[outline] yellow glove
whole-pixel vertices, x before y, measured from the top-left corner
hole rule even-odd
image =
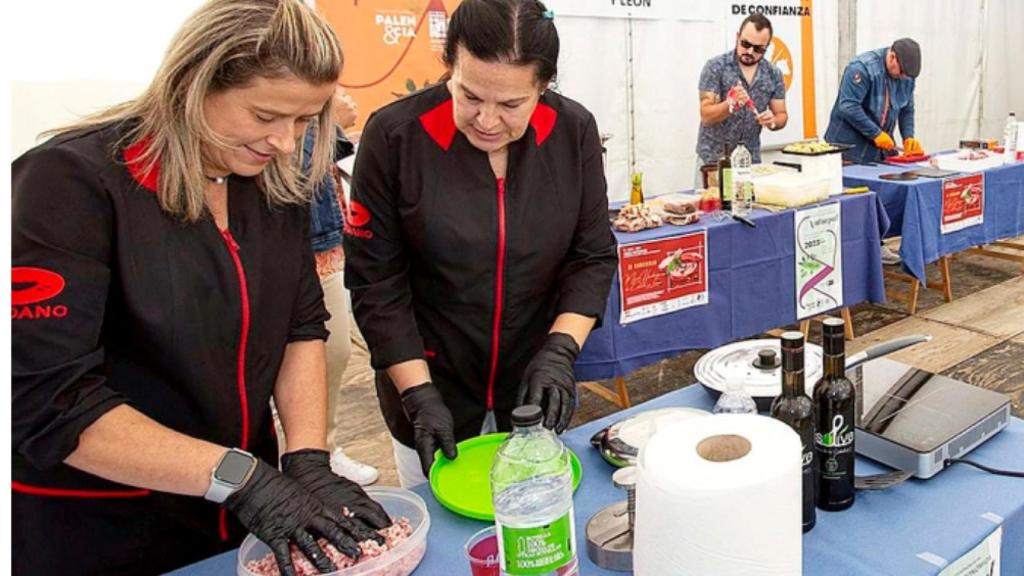
[[[905,138],[903,142],[904,146],[904,153],[907,155],[915,155],[924,154],[923,148],[920,142],[915,138],[911,137],[909,138]]]
[[[895,144],[892,138],[887,133],[883,131],[878,135],[874,139],[874,143],[877,148],[884,150],[892,150],[895,148]]]

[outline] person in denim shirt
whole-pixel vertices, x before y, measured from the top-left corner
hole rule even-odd
[[[905,154],[923,154],[923,148],[914,135],[914,98],[915,79],[920,72],[921,58],[919,45],[912,39],[904,38],[894,42],[891,47],[869,51],[854,58],[846,67],[825,137],[828,142],[853,145],[852,149],[844,152],[844,158],[858,163],[879,162],[886,156],[898,153],[892,135],[898,123]]]
[[[699,82],[701,122],[697,142],[698,165],[715,163],[723,152],[725,146],[733,147],[742,142],[750,151],[754,162],[760,162],[760,135],[762,128],[781,130],[789,120],[785,102],[785,87],[782,72],[765,58],[773,33],[771,22],[761,14],[754,14],[744,19],[736,36],[735,49],[710,59],[703,68]]]
[[[328,394],[328,445],[332,446],[331,465],[334,472],[362,485],[372,484],[380,476],[376,468],[350,458],[342,448],[337,436],[340,424],[337,420],[339,403],[342,395],[342,378],[351,355],[349,316],[349,294],[343,283],[344,256],[342,247],[343,213],[344,195],[339,170],[336,166],[333,174],[327,176],[315,189],[310,208],[310,234],[318,274],[324,294],[324,301],[331,318],[326,325],[331,334],[326,347]],[[356,103],[339,87],[334,97],[334,114],[336,125],[335,162],[350,156],[356,151],[353,144],[342,131],[356,124]],[[311,150],[317,131],[311,130],[305,135],[304,150]]]
[[[344,221],[336,183],[333,177],[328,177],[316,187],[314,195],[311,200],[310,221],[310,234],[313,249],[315,253],[322,253],[341,246]],[[335,147],[335,157],[336,161],[346,158],[354,153],[354,146],[339,129],[338,140]],[[304,143],[304,149],[309,150],[315,138],[314,132],[310,132],[306,136]]]

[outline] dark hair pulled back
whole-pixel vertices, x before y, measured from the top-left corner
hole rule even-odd
[[[536,80],[541,83],[549,83],[556,76],[559,47],[559,40],[552,13],[539,0],[464,0],[451,16],[448,28],[443,60],[450,69],[455,65],[459,46],[463,47],[476,58],[488,62],[496,62],[517,65],[536,65]]]

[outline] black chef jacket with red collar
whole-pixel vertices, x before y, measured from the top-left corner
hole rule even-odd
[[[173,516],[197,530],[235,542],[246,533],[216,505],[197,498],[158,493],[115,484],[61,463],[77,447],[79,434],[107,411],[125,402],[165,426],[193,437],[257,452],[276,465],[276,448],[268,403],[288,342],[326,338],[324,307],[309,240],[308,206],[269,207],[254,178],[229,178],[229,230],[220,231],[211,218],[187,224],[160,210],[155,192],[157,171],[145,172],[137,158],[144,144],[117,150],[121,131],[107,127],[57,137],[23,155],[13,163],[12,384],[13,487],[18,509],[27,512],[91,498],[150,511],[154,517]],[[128,534],[146,529],[130,522],[118,528]],[[67,548],[67,542],[49,542],[49,549]],[[150,503],[121,504],[136,497]]]
[[[486,153],[472,146],[454,124],[451,93],[441,84],[390,104],[371,116],[362,136],[353,176],[352,200],[345,227],[346,283],[352,294],[354,315],[370,349],[382,410],[393,437],[412,447],[413,433],[396,391],[382,369],[410,359],[426,359],[432,378],[454,416],[456,437],[460,440],[477,435],[489,405],[495,409],[499,429],[508,429],[523,372],[559,313],[570,312],[601,319],[617,260],[614,239],[609,226],[601,146],[594,117],[578,103],[550,91],[542,95],[524,136],[510,145],[505,179],[496,181]]]

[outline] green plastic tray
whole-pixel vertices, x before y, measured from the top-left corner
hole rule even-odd
[[[433,493],[438,502],[450,510],[463,516],[480,520],[493,521],[494,514],[489,476],[491,464],[500,445],[509,434],[502,432],[480,436],[458,443],[458,457],[454,460],[448,460],[439,451],[430,470],[429,481]],[[573,477],[573,485],[574,491],[578,487],[582,477],[582,466],[577,455],[569,448]]]

